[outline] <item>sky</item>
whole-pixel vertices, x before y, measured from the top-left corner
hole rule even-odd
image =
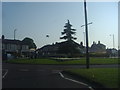
[[[82,41],[84,44],[84,37],[85,27],[80,27],[85,24],[84,19],[84,11],[83,2],[2,2],[2,34],[6,36],[4,37],[8,39],[13,39],[14,37],[14,30],[17,29],[16,32],[16,39],[22,40],[26,37],[32,38],[36,44],[38,48],[39,48],[45,45],[50,44],[57,42],[61,42],[65,40],[60,40],[61,34],[62,31],[63,33],[64,26],[68,18],[73,26],[72,28],[76,29],[76,34],[77,40],[74,40],[79,43]],[[88,23],[93,22],[92,24],[88,25],[89,37],[89,45],[90,47],[94,40],[97,44],[99,40],[102,44],[106,45],[106,48],[113,48],[113,33],[114,35],[115,47],[118,48],[118,3],[116,2],[87,2],[87,9]],[[46,35],[50,35],[47,38]]]
[[[118,49],[120,49],[120,2],[119,0],[118,7],[118,39],[119,37],[118,42]]]

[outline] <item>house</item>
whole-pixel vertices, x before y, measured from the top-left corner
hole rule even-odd
[[[118,56],[120,59],[120,48],[118,51]]]
[[[107,47],[106,51],[109,57],[119,57],[119,50],[115,49],[116,48],[108,49]]]
[[[91,44],[90,52],[93,53],[106,53],[106,47],[103,43],[102,45],[100,41],[99,40],[97,45],[94,41],[92,45]]]
[[[1,38],[2,44],[2,56],[3,60],[8,59],[6,58],[11,58],[24,57],[28,55],[29,53],[29,46],[25,43],[19,40],[5,39],[4,35],[2,35],[2,40]]]

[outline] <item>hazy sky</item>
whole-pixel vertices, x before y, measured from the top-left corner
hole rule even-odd
[[[119,0],[118,9],[118,47],[120,50],[120,2]]]
[[[84,13],[83,2],[3,2],[2,5],[2,34],[8,39],[13,39],[14,37],[14,29],[17,29],[16,34],[16,39],[22,40],[26,37],[29,37],[33,39],[37,46],[39,48],[47,44],[64,41],[59,39],[64,28],[64,26],[69,18],[70,22],[77,31],[76,30],[76,35],[77,39],[76,42],[80,43],[82,40],[84,43],[84,36],[83,32],[85,31],[85,27],[81,27],[84,23]],[[97,43],[99,41],[104,44],[109,48],[113,48],[113,37],[109,35],[114,33],[115,42],[115,46],[117,49],[118,45],[118,3],[116,2],[88,2],[87,5],[88,19],[88,23],[93,21],[93,24],[89,25],[89,45],[90,47],[94,40]],[[46,37],[47,33],[50,37],[48,38]]]

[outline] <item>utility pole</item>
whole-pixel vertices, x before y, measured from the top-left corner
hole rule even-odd
[[[92,22],[88,23],[87,25],[92,24],[94,23]],[[86,25],[84,25],[80,26],[82,27]]]
[[[84,7],[85,19],[85,25],[86,37],[86,68],[89,69],[89,53],[88,48],[89,50],[88,41],[88,33],[87,20],[87,13],[86,4],[86,0],[84,0]]]
[[[84,47],[85,45],[85,32],[83,32],[84,38]]]
[[[85,32],[83,32],[84,38],[84,46],[85,44]],[[86,25],[94,24],[93,23],[93,22],[91,22]],[[82,27],[86,26],[84,25],[80,26]]]
[[[17,29],[14,29],[14,41],[15,39],[15,33]]]

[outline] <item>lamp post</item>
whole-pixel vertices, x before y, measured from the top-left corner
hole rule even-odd
[[[113,37],[113,45],[112,54],[114,58],[115,56],[115,45],[114,38],[114,34],[111,34],[109,35]]]
[[[88,25],[87,20],[87,13],[86,4],[86,0],[84,0],[84,7],[85,19],[85,25],[86,37],[86,68],[89,69],[89,53],[88,48],[89,50],[88,43],[88,30],[87,23]]]
[[[17,29],[14,29],[14,41],[15,39],[15,33]]]
[[[111,35],[109,36],[113,36],[113,50],[115,47],[114,37],[114,33],[113,35],[109,34]]]

